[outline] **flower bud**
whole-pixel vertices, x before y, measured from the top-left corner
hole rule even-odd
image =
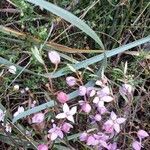
[[[13,89],[14,91],[18,91],[19,89],[19,85],[14,85]]]
[[[84,86],[80,86],[79,89],[79,94],[80,96],[84,96],[86,93],[86,87]]]
[[[66,83],[69,85],[67,86],[71,86],[70,87],[75,85],[76,83],[76,79],[72,76],[70,76],[66,78]]]
[[[32,118],[32,123],[40,123],[44,121],[44,116],[45,118],[44,113],[39,113],[35,114]]]
[[[69,123],[66,123],[66,122],[62,125],[62,129],[61,127],[62,131],[64,131],[65,133],[69,133],[70,129],[74,127]]]
[[[11,67],[10,65],[8,71],[13,74],[16,74],[16,70],[17,70],[15,66],[13,64]]]
[[[39,146],[38,144],[38,149],[36,150],[48,150],[48,146],[44,144],[40,144]]]
[[[56,51],[52,51],[48,53],[49,58],[52,63],[56,65],[60,63],[60,57],[59,53],[56,52]]]
[[[67,94],[63,92],[59,92],[57,95],[57,100],[61,103],[66,103],[67,102],[69,98]]]
[[[89,113],[91,111],[91,107],[90,104],[89,104],[85,102],[82,104],[81,103],[81,108],[84,112]]]

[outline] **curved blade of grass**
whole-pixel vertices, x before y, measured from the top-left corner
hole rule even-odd
[[[77,27],[88,35],[92,38],[99,44],[102,49],[104,49],[104,45],[103,44],[96,33],[83,21],[71,13],[66,10],[63,9],[49,2],[42,0],[25,0],[27,1],[34,4],[39,6],[43,8],[60,17],[64,19],[72,24]]]
[[[18,120],[25,117],[30,115],[34,113],[36,113],[47,108],[52,107],[54,106],[54,102],[52,99],[51,101],[43,104],[35,107],[31,109],[29,109],[26,111],[21,113],[15,117],[13,118],[12,122],[14,123]]]
[[[130,43],[114,49],[105,52],[106,57],[108,58],[123,52],[137,46],[145,43],[150,41],[150,36],[147,36],[147,37],[140,39]],[[98,62],[102,60],[104,58],[104,54],[99,54],[101,55],[97,55],[93,57],[80,62],[76,64],[72,64],[72,67],[76,69],[76,70],[80,70],[79,69],[88,67],[88,66]],[[67,71],[69,70],[68,67],[65,67],[63,68],[58,71],[54,73],[50,73],[48,74],[51,78],[55,78],[60,77],[69,73],[71,73]]]

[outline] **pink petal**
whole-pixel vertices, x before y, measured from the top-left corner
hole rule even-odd
[[[116,120],[117,118],[117,116],[112,110],[111,115],[112,116],[110,116],[112,120]]]
[[[143,138],[150,136],[149,135],[146,131],[142,130],[140,130],[137,132],[137,136],[142,139]]]
[[[93,100],[93,103],[97,104],[99,101],[100,100],[99,97],[95,97]]]
[[[62,131],[60,129],[58,132],[57,130],[57,135],[62,139],[64,136]]]
[[[61,119],[66,118],[66,114],[65,113],[61,113],[56,116],[57,119]]]
[[[99,108],[104,107],[104,101],[99,101],[98,103],[98,107],[101,107]]]
[[[50,134],[52,135],[50,136],[52,141],[56,139],[58,137],[57,133],[54,132]]]
[[[63,111],[64,113],[69,112],[69,105],[68,107],[67,103],[64,103],[63,107]]]
[[[127,120],[124,118],[117,118],[116,122],[119,124],[121,124]]]
[[[40,146],[39,144],[37,150],[48,150],[48,146],[44,144],[40,144]]]
[[[106,142],[102,140],[100,140],[100,144],[104,147],[107,148],[108,146]]]
[[[135,150],[141,150],[141,143],[137,141],[134,141],[132,144],[132,148]]]
[[[120,132],[120,128],[119,124],[115,123],[114,126],[115,131],[118,133]]]
[[[113,97],[109,96],[104,96],[100,99],[105,102],[109,102],[113,101]]]

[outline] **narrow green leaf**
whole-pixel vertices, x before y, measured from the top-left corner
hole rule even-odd
[[[92,38],[100,45],[103,50],[104,48],[104,46],[102,42],[99,38],[97,34],[83,21],[71,13],[66,10],[63,9],[51,3],[44,0],[25,0],[39,6],[43,8],[60,17],[64,19],[80,29]]]
[[[42,64],[44,64],[44,62],[40,53],[37,47],[35,46],[32,48],[31,49],[32,53],[38,61]]]
[[[43,104],[35,107],[31,109],[28,109],[27,111],[20,113],[20,114],[13,118],[12,122],[14,123],[18,120],[25,117],[30,115],[34,113],[36,113],[47,108],[55,106],[54,105],[54,101],[50,100],[52,101]]]
[[[150,36],[147,36],[147,37],[140,39],[130,43],[114,49],[105,52],[106,55],[105,56],[106,57],[108,58],[123,52],[137,46],[145,43],[150,41]],[[88,66],[98,62],[102,60],[103,59],[104,59],[104,54],[99,54],[101,55],[97,55],[93,57],[80,62],[76,64],[72,64],[72,66],[75,70],[79,70],[79,69],[88,67]],[[58,71],[54,73],[45,74],[48,75],[52,78],[56,78],[60,77],[69,73],[68,71],[67,73],[68,67],[65,67],[63,68]]]

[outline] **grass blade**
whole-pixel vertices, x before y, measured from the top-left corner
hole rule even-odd
[[[49,2],[42,0],[25,0],[27,1],[34,4],[39,6],[43,8],[60,17],[71,23],[73,25],[77,27],[88,35],[92,38],[99,44],[102,49],[104,49],[104,45],[103,44],[96,33],[83,21],[71,13],[66,10],[63,9]]]

